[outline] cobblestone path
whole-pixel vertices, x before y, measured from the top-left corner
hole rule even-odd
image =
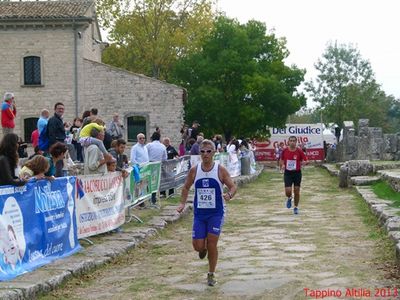
[[[86,277],[67,284],[64,288],[44,298],[46,299],[269,299],[314,299],[323,292],[330,293],[327,299],[352,299],[362,295],[364,299],[375,299],[376,288],[382,294],[376,299],[396,299],[396,284],[386,270],[394,265],[394,256],[386,253],[394,251],[386,238],[376,237],[376,227],[365,225],[359,211],[362,202],[352,189],[342,190],[337,187],[337,180],[319,168],[309,167],[303,173],[303,184],[299,215],[293,215],[293,211],[285,207],[282,174],[268,170],[255,182],[240,188],[237,197],[228,204],[228,214],[219,246],[220,256],[216,274],[218,283],[215,287],[206,287],[207,260],[199,260],[191,245],[191,221],[192,215],[166,229],[160,236],[149,241],[114,263]]]

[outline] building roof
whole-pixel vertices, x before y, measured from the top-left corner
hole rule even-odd
[[[6,2],[0,1],[0,20],[30,20],[35,19],[40,20],[47,19],[62,19],[81,18],[85,18],[85,15],[88,9],[93,3],[93,1],[69,0],[71,1],[42,1]]]

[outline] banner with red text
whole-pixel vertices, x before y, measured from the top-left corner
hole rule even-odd
[[[321,122],[316,124],[286,124],[286,128],[270,128],[271,137],[267,141],[255,142],[256,149],[255,152],[256,160],[260,161],[271,160],[276,160],[275,155],[275,147],[283,142],[284,147],[288,147],[288,138],[291,136],[297,136],[297,145],[300,147],[304,146],[306,150],[306,154],[309,160],[324,160],[323,133],[323,126]]]
[[[82,238],[91,236],[110,231],[122,225],[125,221],[125,214],[123,196],[123,179],[120,172],[115,172],[104,175],[82,176],[78,177],[79,190],[83,192],[77,194],[76,209],[78,238]]]

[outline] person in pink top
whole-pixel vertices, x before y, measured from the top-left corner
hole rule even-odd
[[[32,132],[31,137],[32,146],[34,149],[37,145],[38,147],[39,137],[39,130],[37,129]]]
[[[298,214],[299,210],[298,208],[300,197],[300,188],[302,177],[301,169],[302,165],[307,163],[307,158],[303,151],[297,145],[297,138],[294,136],[290,136],[288,141],[289,147],[285,148],[282,153],[281,158],[281,170],[284,170],[284,179],[285,193],[287,197],[286,205],[289,210],[292,205],[292,195],[294,192],[294,214]]]

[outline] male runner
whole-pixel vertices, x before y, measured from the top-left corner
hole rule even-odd
[[[214,286],[216,282],[214,274],[216,268],[218,257],[218,253],[217,244],[224,220],[225,208],[225,201],[230,201],[236,192],[236,186],[233,182],[226,168],[213,161],[213,157],[215,152],[215,144],[210,140],[205,139],[201,142],[200,146],[201,164],[192,167],[189,171],[186,181],[182,190],[181,203],[177,209],[179,213],[183,211],[191,185],[195,183],[194,198],[194,215],[192,237],[192,242],[194,250],[199,252],[199,258],[203,259],[208,253],[209,271],[207,275],[207,282],[209,286]],[[223,191],[223,185],[227,186],[228,190],[225,194]]]
[[[300,197],[300,188],[302,177],[301,168],[302,164],[307,164],[307,158],[303,151],[297,145],[297,138],[294,136],[289,136],[289,147],[285,148],[282,153],[281,162],[281,169],[284,170],[284,179],[285,193],[288,198],[287,199],[286,205],[288,209],[292,207],[292,186],[294,186],[294,214],[298,214],[299,210],[298,208]]]

